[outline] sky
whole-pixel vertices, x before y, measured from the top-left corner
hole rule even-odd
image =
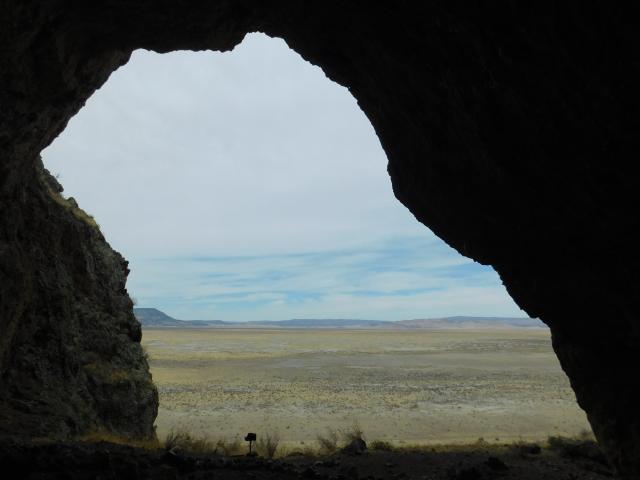
[[[336,84],[279,40],[252,33],[232,52],[177,52],[162,54],[139,50],[91,97],[61,135],[43,153],[44,163],[82,207],[95,217],[110,244],[130,261],[129,291],[139,307],[155,307],[178,319],[218,319],[231,321],[276,320],[295,318],[349,318],[393,320],[463,315],[482,316],[526,316],[510,298],[494,270],[459,255],[419,222],[393,195],[386,167],[387,161],[374,130],[347,89]]]

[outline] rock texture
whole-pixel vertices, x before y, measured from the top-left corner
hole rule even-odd
[[[375,479],[434,480],[529,480],[552,479],[607,480],[613,476],[601,453],[590,445],[576,445],[577,451],[546,451],[542,454],[530,454],[506,447],[497,453],[495,447],[492,454],[474,447],[456,449],[452,451],[363,451],[359,454],[341,453],[328,457],[306,456],[299,451],[284,458],[272,460],[261,457],[239,455],[227,457],[214,453],[191,453],[175,447],[168,451],[148,445],[144,448],[102,442],[96,443],[61,442],[50,444],[25,445],[0,441],[0,461],[5,480],[82,480],[93,479],[116,480],[124,479],[209,480],[298,480]]]
[[[7,374],[14,386],[32,375],[43,355],[79,359],[73,343],[64,352],[42,347],[42,342],[96,328],[80,306],[94,304],[115,325],[132,315],[117,268],[92,268],[100,263],[97,243],[84,227],[71,228],[36,178],[38,153],[58,134],[83,103],[137,47],[163,52],[177,49],[222,50],[234,47],[248,31],[262,31],[282,38],[306,59],[322,67],[329,78],[348,87],[374,126],[388,157],[395,195],[423,222],[461,253],[496,268],[513,298],[531,317],[539,317],[551,327],[555,351],[613,464],[629,477],[640,475],[640,414],[633,393],[640,388],[636,367],[640,347],[639,300],[638,215],[634,205],[640,183],[629,162],[640,153],[640,49],[637,12],[621,2],[541,1],[532,5],[506,0],[480,2],[433,0],[428,2],[307,0],[114,1],[80,2],[59,0],[4,2],[0,11],[0,194],[3,202],[0,214],[0,345],[3,398],[17,398],[5,387]],[[133,368],[146,369],[140,357],[132,355]],[[69,271],[67,283],[59,283],[61,272]],[[112,258],[101,242],[103,258]],[[27,402],[25,412],[39,411]],[[41,331],[41,337],[21,333]],[[74,377],[74,385],[89,385]]]
[[[0,215],[0,276],[2,280],[0,292],[0,375],[0,433],[33,437],[62,438],[103,430],[134,437],[154,436],[153,423],[157,413],[158,399],[140,343],[141,327],[131,312],[132,304],[125,289],[127,262],[107,244],[94,220],[77,206],[73,199],[65,200],[60,194],[62,188],[37,161],[34,172],[19,199],[3,199]]]

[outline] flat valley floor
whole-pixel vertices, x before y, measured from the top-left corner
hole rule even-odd
[[[157,432],[161,438],[172,429],[183,429],[213,438],[240,439],[248,432],[278,433],[283,444],[293,448],[315,445],[316,435],[350,427],[355,421],[362,427],[367,441],[386,440],[397,445],[476,442],[479,438],[491,443],[524,440],[542,440],[551,435],[575,435],[589,427],[585,414],[576,403],[574,394],[552,350],[549,332],[545,329],[465,330],[367,330],[216,328],[202,329],[146,328],[143,333],[143,344],[149,354],[152,374],[160,393],[160,409],[157,421]]]

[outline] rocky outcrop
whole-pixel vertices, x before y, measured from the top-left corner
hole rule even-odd
[[[634,401],[640,382],[635,368],[640,347],[640,326],[636,319],[640,294],[637,211],[633,205],[640,183],[628,164],[640,151],[640,104],[637,14],[622,3],[540,1],[531,6],[505,0],[481,4],[465,1],[396,2],[263,0],[84,2],[26,0],[0,8],[0,106],[0,189],[3,205],[0,228],[2,374],[26,375],[35,359],[26,354],[38,337],[17,337],[22,325],[47,326],[45,337],[56,338],[56,321],[65,324],[67,311],[54,302],[64,297],[77,322],[68,328],[86,329],[90,323],[71,301],[70,291],[113,289],[98,305],[113,318],[127,318],[131,310],[107,269],[89,276],[94,248],[84,230],[65,229],[69,242],[77,247],[71,255],[66,241],[49,248],[50,235],[65,227],[35,176],[38,154],[57,135],[83,103],[137,47],[163,52],[178,49],[231,49],[251,30],[281,37],[307,60],[322,67],[329,78],[348,87],[374,126],[388,157],[395,195],[423,222],[461,253],[496,268],[513,298],[531,316],[543,319],[552,329],[554,347],[575,391],[611,461],[626,475],[640,475],[640,415]],[[54,281],[37,281],[37,275],[75,268],[64,288]]]
[[[140,343],[142,329],[132,313],[132,304],[125,289],[127,262],[107,244],[93,218],[77,207],[73,199],[65,200],[60,193],[62,188],[37,161],[33,174],[19,198],[3,200],[0,216],[0,275],[2,282],[0,292],[1,333],[0,338],[0,433],[16,436],[62,438],[98,431],[108,431],[131,437],[154,436],[153,424],[157,413],[158,399]]]

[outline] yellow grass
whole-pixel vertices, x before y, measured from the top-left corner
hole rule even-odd
[[[551,348],[549,334],[546,330],[447,331],[365,330],[144,329],[143,342],[149,354],[152,374],[160,394],[160,410],[157,422],[159,435],[165,434],[173,428],[183,428],[197,435],[205,434],[228,439],[242,438],[247,432],[280,432],[280,449],[291,451],[320,448],[316,437],[331,429],[339,431],[357,420],[369,439],[388,443],[396,448],[412,445],[469,444],[483,437],[487,443],[500,444],[517,441],[542,441],[550,435],[572,436],[589,427],[586,417],[580,408]]]
[[[91,443],[105,442],[123,445],[128,445],[146,449],[147,450],[156,450],[162,448],[161,443],[156,438],[148,439],[134,439],[109,432],[105,430],[96,430],[78,437],[76,440]]]
[[[67,199],[61,194],[51,189],[47,182],[45,180],[44,184],[46,187],[50,197],[59,205],[70,211],[74,216],[75,218],[92,227],[99,230],[99,226],[94,217],[83,210],[74,201]]]

